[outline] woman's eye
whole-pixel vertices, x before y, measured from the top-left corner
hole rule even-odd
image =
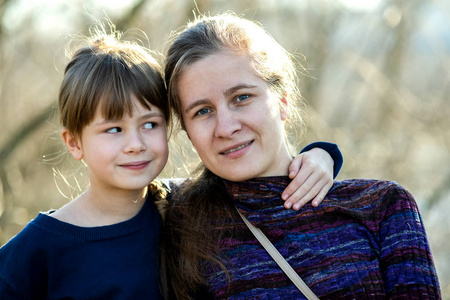
[[[200,110],[196,112],[196,115],[204,115],[208,114],[211,110],[206,108],[204,108],[200,109]]]
[[[146,124],[145,122],[144,128],[147,129],[152,129],[158,126],[157,125],[157,124],[153,122],[147,122]]]
[[[108,133],[116,133],[121,132],[121,128],[117,127],[112,127],[114,128],[111,128],[105,131]]]
[[[236,98],[236,102],[241,102],[247,99],[248,97],[249,99],[249,95],[245,94],[243,95],[241,95]]]

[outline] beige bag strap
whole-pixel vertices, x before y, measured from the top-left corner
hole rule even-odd
[[[236,206],[236,209],[244,222],[254,235],[261,244],[269,254],[280,267],[283,271],[303,294],[307,299],[312,300],[320,300],[314,293],[304,282],[300,277],[269,240],[260,229],[256,227],[247,220],[240,212]]]

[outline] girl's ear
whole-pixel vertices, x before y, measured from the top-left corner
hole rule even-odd
[[[81,139],[77,138],[65,128],[64,128],[61,133],[62,134],[62,138],[65,144],[69,151],[76,160],[81,160],[83,157],[83,153],[81,145]]]
[[[288,102],[287,95],[286,93],[281,97],[280,102],[280,116],[282,121],[286,121],[288,114],[288,107],[289,103]]]

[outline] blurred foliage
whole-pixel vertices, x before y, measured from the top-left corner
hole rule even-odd
[[[58,134],[59,127],[55,109],[56,98],[65,63],[64,50],[73,35],[85,32],[95,19],[103,19],[107,16],[130,36],[140,37],[144,45],[164,54],[170,32],[178,29],[199,12],[213,14],[230,10],[260,22],[283,46],[296,55],[302,73],[299,84],[306,104],[307,131],[301,146],[318,139],[338,143],[346,161],[338,179],[363,177],[395,180],[408,189],[417,199],[426,226],[440,281],[444,299],[449,299],[450,291],[450,221],[446,214],[450,208],[450,146],[450,16],[449,1],[390,0],[343,1],[329,0],[205,0],[165,1],[137,0],[133,1],[79,0],[68,1],[0,0],[0,155],[0,244],[5,243],[39,212],[60,207],[82,190],[86,183],[84,169],[67,158]],[[173,145],[172,161],[162,176],[187,176],[187,172],[179,167],[184,160],[180,154],[181,148]],[[188,148],[187,155],[196,155]]]

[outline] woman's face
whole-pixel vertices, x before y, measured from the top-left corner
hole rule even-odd
[[[286,118],[286,99],[279,96],[272,92],[268,84],[257,75],[252,67],[250,57],[230,51],[221,51],[193,63],[184,70],[178,84],[178,89],[181,103],[182,115],[187,133],[205,166],[216,175],[231,181],[241,181],[263,176],[287,175],[291,157],[284,139],[284,131],[283,122]]]

